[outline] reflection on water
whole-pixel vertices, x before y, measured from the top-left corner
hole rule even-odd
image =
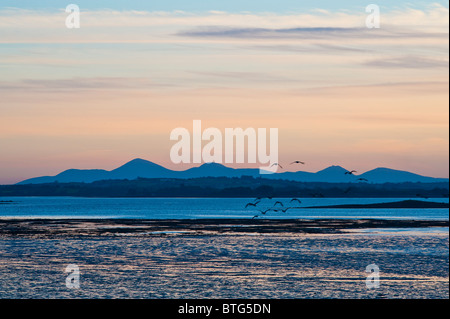
[[[376,235],[396,234],[407,235],[449,235],[449,227],[427,227],[425,228],[380,228],[364,229],[360,229],[344,230],[344,232],[355,233],[353,234]]]
[[[14,203],[0,205],[0,217],[37,218],[125,218],[148,219],[175,219],[230,218],[251,218],[257,213],[257,209],[266,209],[272,207],[275,201],[280,200],[289,208],[289,199],[262,200],[258,207],[245,209],[245,204],[255,199],[229,198],[222,199],[208,198],[109,198],[105,199],[97,198],[45,197],[12,197],[1,199],[14,201]],[[428,219],[449,220],[449,214],[448,209],[302,209],[292,209],[285,213],[268,212],[265,218],[360,218],[407,219]],[[307,198],[302,200],[300,207],[351,204],[366,204],[401,201],[408,199],[358,198]],[[430,199],[430,201],[444,202],[448,203],[448,199]]]
[[[0,298],[195,298],[239,298],[422,298],[448,298],[448,236],[355,236],[348,234],[328,236],[181,236],[125,237],[119,238],[101,237],[93,239],[0,239]],[[365,284],[366,266],[375,263],[380,267],[382,283],[380,289],[368,290]],[[68,264],[78,264],[81,274],[79,290],[66,289],[65,281],[67,274],[63,271]]]

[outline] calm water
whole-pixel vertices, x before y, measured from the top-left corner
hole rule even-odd
[[[14,197],[8,198],[2,197],[0,200],[5,201],[11,200],[15,203],[0,205],[0,218],[124,218],[147,219],[192,219],[215,218],[252,218],[258,211],[254,208],[244,209],[246,204],[254,199],[178,198],[82,198],[62,197]],[[286,213],[269,212],[265,218],[372,218],[395,219],[418,219],[449,220],[449,209],[309,209],[303,208],[290,210]],[[359,198],[341,198],[337,199],[325,198],[302,199],[302,206],[321,206],[347,204],[363,204],[400,201],[407,199]],[[270,208],[277,199],[270,200],[265,199],[257,206],[261,208]],[[289,199],[279,199],[286,207],[299,205],[289,203]],[[448,199],[430,199],[430,201],[444,202],[448,203]]]

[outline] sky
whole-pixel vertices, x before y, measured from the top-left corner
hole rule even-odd
[[[17,1],[3,0],[0,5],[0,184],[15,183],[30,177],[56,174],[68,168],[92,168],[113,169],[134,158],[143,158],[176,170],[186,169],[194,165],[176,165],[170,161],[170,132],[181,126],[192,131],[192,120],[202,120],[203,128],[279,128],[279,162],[305,161],[307,165],[301,169],[314,172],[332,165],[339,165],[362,172],[378,167],[388,167],[436,177],[449,177],[448,40],[449,12],[447,1],[377,1],[381,11],[381,27],[369,30],[365,24],[367,2],[359,1],[245,1],[74,1],[80,8],[81,29],[68,29],[65,25],[67,1]]]
[[[54,0],[2,0],[2,7],[7,8],[16,8],[20,3],[20,8],[36,10],[60,8],[64,8],[71,3],[77,4],[81,8],[88,10],[107,9],[113,9],[121,11],[128,10],[151,11],[187,11],[192,12],[213,11],[240,12],[272,12],[276,13],[292,11],[303,11],[319,9],[336,11],[358,9],[363,8],[372,3],[382,6],[393,7],[392,1],[388,0],[379,0],[375,2],[370,2],[358,0],[347,0],[340,2],[333,0],[316,0],[312,1],[296,0],[260,0],[256,2],[253,0],[229,0],[225,1],[209,0],[167,0],[163,1],[131,0],[77,0],[72,2],[68,1]],[[431,2],[429,1],[404,1],[400,0],[395,2],[395,8],[413,7],[418,9],[427,7]],[[448,1],[432,1],[433,4],[448,5]]]

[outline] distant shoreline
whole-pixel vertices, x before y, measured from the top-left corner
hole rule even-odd
[[[385,208],[400,209],[408,209],[415,208],[419,209],[436,208],[449,208],[449,203],[444,203],[424,201],[412,200],[404,200],[406,201],[388,202],[384,203],[364,204],[351,204],[337,205],[323,206],[319,206],[303,207],[310,209],[332,209],[330,208],[339,209],[359,209],[363,208],[368,209],[381,209]]]
[[[433,209],[431,208],[443,209],[450,208],[450,204],[448,203],[427,201],[413,200],[404,200],[402,201],[390,202],[367,204],[345,204],[337,205],[315,206],[300,206],[295,208],[300,209],[382,209],[386,209],[390,208],[395,209]],[[9,200],[7,201],[0,201],[0,205],[5,204],[5,205],[18,203],[15,201]],[[107,197],[103,199],[112,199],[117,197]],[[182,197],[172,197],[178,199],[184,198]],[[135,197],[139,200],[141,197]],[[65,197],[63,196],[54,196],[57,197]],[[129,199],[127,196],[123,198]],[[52,197],[50,196],[42,196],[45,197]],[[82,198],[80,197],[73,197],[76,198]],[[277,198],[280,199],[286,199],[284,198]],[[148,197],[142,197],[143,199]]]
[[[449,182],[419,183],[390,183],[380,184],[349,182],[340,183],[320,182],[306,182],[260,178],[246,176],[233,178],[223,177],[211,177],[187,179],[146,179],[142,178],[131,180],[105,180],[88,183],[75,182],[71,183],[24,184],[10,185],[0,185],[0,197],[25,196],[59,196],[109,198],[125,197],[130,198],[255,198],[259,197],[286,198],[397,198],[421,199],[436,198],[449,198]]]

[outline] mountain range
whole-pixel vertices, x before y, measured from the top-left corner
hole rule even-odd
[[[95,169],[97,170],[91,170],[69,169],[55,176],[45,176],[28,179],[17,184],[40,184],[57,182],[62,183],[80,182],[89,183],[102,180],[134,180],[138,178],[168,178],[185,179],[207,177],[240,177],[245,176],[260,177],[268,179],[279,179],[303,182],[326,182],[333,183],[366,182],[358,179],[365,179],[369,183],[403,183],[408,182],[419,183],[449,182],[449,178],[436,178],[424,176],[405,171],[397,170],[386,168],[377,168],[359,175],[354,175],[344,174],[349,171],[339,166],[332,166],[320,171],[314,173],[302,171],[294,172],[284,172],[268,175],[260,175],[259,169],[255,168],[240,169],[230,168],[220,164],[215,163],[211,163],[181,171],[174,171],[149,161],[141,159],[135,159],[111,171]]]

